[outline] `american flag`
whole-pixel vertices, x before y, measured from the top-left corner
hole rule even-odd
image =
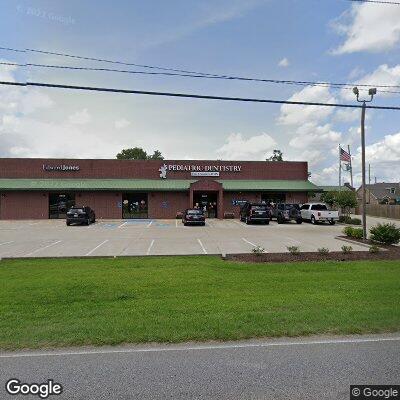
[[[351,161],[351,157],[349,153],[348,153],[340,147],[340,160],[345,162],[349,162],[350,163]]]

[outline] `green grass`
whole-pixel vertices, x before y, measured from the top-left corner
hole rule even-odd
[[[128,342],[171,342],[214,339],[222,340],[264,336],[301,335],[316,333],[356,333],[394,331],[400,330],[400,265],[398,261],[327,262],[282,264],[243,264],[223,261],[217,257],[194,257],[185,257],[94,259],[52,259],[4,260],[0,262],[0,348],[7,349],[48,347],[58,346],[114,344]]]

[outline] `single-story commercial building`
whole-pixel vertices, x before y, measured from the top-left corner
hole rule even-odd
[[[97,218],[119,219],[124,218],[175,218],[178,212],[196,206],[204,208],[209,217],[223,218],[230,213],[238,217],[240,204],[244,201],[263,202],[274,202],[281,201],[305,203],[311,193],[321,191],[318,187],[308,181],[308,169],[307,162],[273,162],[185,160],[127,160],[105,159],[44,159],[4,158],[0,161],[0,219],[32,219],[65,218],[66,211],[71,205],[88,206],[95,210]]]

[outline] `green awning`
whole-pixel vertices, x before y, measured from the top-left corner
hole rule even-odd
[[[192,183],[198,180],[152,179],[0,179],[0,190],[15,191],[77,191],[172,191],[188,191]],[[216,180],[223,184],[223,189],[227,191],[272,191],[295,192],[318,192],[322,189],[308,181],[296,180]]]
[[[217,180],[222,183],[224,190],[229,191],[272,191],[295,192],[309,192],[313,191],[316,192],[321,191],[319,187],[310,182],[306,180]]]
[[[0,179],[0,190],[16,190],[14,191],[25,190],[31,191],[38,190],[48,190],[67,191],[71,190],[88,191],[128,191],[132,190],[151,191],[182,191],[189,190],[190,184],[196,180],[171,180],[139,179]]]

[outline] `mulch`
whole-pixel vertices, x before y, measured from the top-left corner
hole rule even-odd
[[[316,252],[302,252],[298,255],[294,255],[290,253],[269,253],[255,254],[251,253],[241,254],[227,254],[223,259],[230,261],[234,261],[248,263],[284,263],[297,262],[320,261],[349,261],[372,260],[399,260],[400,263],[400,246],[377,244],[382,250],[377,253],[370,253],[366,247],[366,251],[355,251],[346,254],[342,252],[336,251],[323,254]],[[354,242],[357,242],[367,244],[367,245],[376,244],[369,240],[363,241],[365,240],[350,239]],[[347,244],[351,247],[351,242]]]

